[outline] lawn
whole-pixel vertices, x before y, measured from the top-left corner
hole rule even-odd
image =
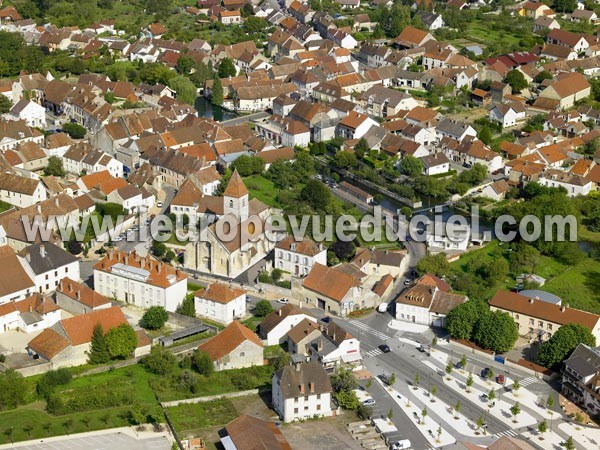
[[[11,208],[15,208],[12,205],[3,201],[0,201],[0,213],[10,210]]]
[[[277,201],[277,197],[279,190],[271,181],[261,175],[254,175],[245,178],[244,181],[249,191],[251,198],[256,198],[267,205],[276,208],[280,207]]]
[[[176,430],[183,434],[195,434],[205,428],[226,424],[236,418],[238,414],[230,399],[223,398],[212,401],[193,404],[186,404],[164,409]]]
[[[600,273],[600,260],[594,257],[587,256],[577,264],[572,266],[564,264],[550,257],[541,256],[535,269],[536,274],[546,279],[546,283],[541,289],[554,294],[562,298],[564,303],[572,307],[600,314]],[[505,257],[505,247],[499,245],[499,241],[494,241],[483,248],[470,252],[451,264],[451,268],[455,271],[465,270],[471,260],[480,258],[484,261],[492,261]],[[511,290],[515,287],[516,281],[513,274],[507,276],[503,282],[499,282],[489,290],[489,298],[499,289]]]

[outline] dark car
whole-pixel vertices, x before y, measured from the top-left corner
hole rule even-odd
[[[456,369],[463,369],[463,366],[462,361],[461,363],[460,361],[456,363],[455,366]]]
[[[488,378],[490,372],[490,368],[483,368],[481,372],[481,377],[484,378]]]
[[[321,321],[325,323],[329,323],[333,320],[332,319],[331,317],[325,317],[321,318]]]
[[[389,353],[391,351],[390,347],[386,344],[382,344],[377,347],[384,353]]]

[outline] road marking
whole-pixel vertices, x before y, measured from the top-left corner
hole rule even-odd
[[[494,436],[499,438],[503,436],[514,437],[518,436],[518,433],[513,430],[511,430],[509,429],[495,434]]]
[[[529,377],[519,381],[519,385],[523,387],[525,387],[532,384],[537,382],[539,380],[535,377]]]
[[[377,337],[383,341],[390,339],[390,336],[387,335],[381,332],[376,330],[361,322],[356,320],[349,320],[349,323],[355,326],[363,331],[371,334]]]
[[[365,358],[370,357],[375,357],[379,355],[383,354],[383,353],[380,349],[376,348],[365,353],[364,356]]]

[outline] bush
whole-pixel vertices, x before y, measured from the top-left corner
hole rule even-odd
[[[199,373],[205,376],[210,376],[214,371],[214,365],[212,360],[210,356],[207,352],[200,350],[196,350],[193,355],[192,360],[193,368]]]
[[[263,299],[263,300],[258,301],[254,309],[254,315],[258,317],[264,317],[273,311],[272,305],[271,305],[269,301]]]
[[[156,330],[162,328],[167,321],[169,317],[168,313],[163,307],[159,306],[153,306],[146,311],[142,317],[141,322],[141,326],[146,329],[151,330]]]
[[[56,386],[68,384],[72,378],[72,374],[69,368],[61,368],[59,369],[50,371],[45,373],[39,381],[36,389],[39,395],[47,399]]]
[[[71,138],[76,139],[81,139],[85,137],[87,131],[86,128],[78,124],[74,123],[67,123],[63,125],[63,130],[67,133],[68,133]]]
[[[159,345],[152,347],[150,354],[144,357],[140,362],[148,371],[163,376],[173,372],[176,364],[176,358],[170,351]]]

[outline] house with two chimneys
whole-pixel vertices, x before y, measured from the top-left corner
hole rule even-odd
[[[328,374],[319,362],[309,362],[285,366],[274,373],[272,384],[272,401],[273,407],[283,421],[288,422],[305,419],[311,419],[315,417],[326,417],[332,415],[331,404],[331,397],[332,389]]]
[[[274,267],[290,273],[296,276],[307,276],[315,263],[326,265],[327,261],[327,250],[322,244],[318,244],[310,239],[304,238],[297,240],[290,235],[278,242],[275,247],[274,254]]]
[[[27,333],[43,330],[52,326],[61,319],[61,308],[49,297],[43,296],[39,293],[35,293],[19,301],[10,301],[6,303],[0,304],[0,333],[12,330],[18,330]]]

